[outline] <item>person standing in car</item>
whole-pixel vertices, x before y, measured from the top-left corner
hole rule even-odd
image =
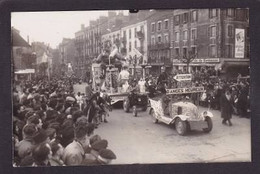
[[[166,89],[165,89],[167,84],[168,76],[166,72],[165,71],[165,67],[161,67],[161,74],[160,74],[158,79],[157,82],[158,89],[161,93],[166,94]]]

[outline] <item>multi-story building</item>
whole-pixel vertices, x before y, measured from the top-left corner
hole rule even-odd
[[[32,54],[32,49],[28,42],[25,41],[20,35],[20,33],[18,29],[12,28],[12,56],[14,63],[14,68],[15,70],[19,70],[28,68],[32,68],[33,67],[28,67],[31,63],[26,60],[29,59],[30,59]]]
[[[131,64],[147,64],[151,67],[150,71],[156,73],[160,72],[160,66],[164,66],[168,67],[168,71],[182,70],[186,72],[189,65],[189,72],[198,70],[204,67],[218,68],[221,67],[223,71],[236,73],[241,70],[240,66],[249,67],[249,32],[248,9],[181,9],[179,10],[144,10],[137,13],[130,14],[126,17],[121,13],[117,14],[111,10],[108,14],[108,17],[102,15],[97,21],[92,21],[88,27],[84,27],[75,34],[77,51],[81,61],[80,65],[85,67],[83,69],[89,69],[85,66],[90,66],[90,62],[94,58],[101,52],[102,46],[106,40],[110,40],[112,45],[115,43],[119,45],[119,51],[129,60]],[[143,58],[140,60],[135,60],[135,55]],[[192,59],[188,64],[182,60]]]
[[[190,70],[194,70],[199,69],[204,66],[215,66],[220,63],[224,65],[223,70],[227,71],[235,68],[237,71],[231,71],[237,73],[241,66],[249,66],[249,41],[248,28],[249,24],[248,19],[248,9],[191,9],[187,10],[173,10],[173,25],[171,41],[173,64],[174,69],[185,69],[186,65],[179,59],[195,55],[196,58],[190,64]],[[237,37],[242,37],[243,41],[242,46],[239,46],[237,40],[236,42]]]
[[[76,73],[78,77],[84,77],[85,73],[85,69],[86,53],[86,38],[85,40],[86,34],[86,29],[84,25],[82,23],[81,28],[82,29],[75,33],[75,38],[76,56]]]
[[[156,10],[153,15],[147,18],[147,30],[149,34],[147,39],[148,43],[148,64],[151,65],[151,72],[156,73],[160,72],[160,66],[165,66],[169,69],[172,65],[171,56],[171,47],[170,43],[172,26],[173,10]]]
[[[141,77],[142,71],[142,65],[147,64],[148,60],[148,36],[147,21],[146,19],[154,13],[154,11],[144,10],[143,10],[136,13],[130,13],[128,18],[129,18],[128,22],[124,24],[122,28],[121,29],[121,53],[127,57],[125,58],[129,61],[132,72],[134,74],[136,70],[137,70]]]
[[[60,58],[61,66],[61,70],[63,74],[67,71],[67,68],[69,64],[72,65],[72,69],[76,74],[80,72],[78,72],[76,71],[79,64],[79,62],[76,56],[76,50],[75,43],[74,39],[65,38],[64,37],[62,41],[59,45]]]
[[[120,50],[121,46],[120,44],[121,42],[121,26],[117,27],[112,27],[114,28],[109,30],[110,32],[106,34],[103,34],[101,38],[102,46],[104,46],[108,41],[110,45],[114,45],[114,44],[118,46]]]
[[[20,35],[20,31],[12,27],[12,61],[11,59],[13,67],[12,70],[14,74],[15,74],[14,79],[17,80],[23,77],[24,79],[28,79],[28,81],[35,72],[36,57],[34,53],[32,52],[32,48],[30,44],[29,46],[29,40],[28,42],[23,39]]]
[[[37,75],[43,76],[47,76],[50,77],[52,73],[53,69],[53,66],[52,61],[53,57],[51,53],[52,50],[51,49],[48,45],[43,42],[32,42],[32,49],[36,56],[36,67],[35,65]]]
[[[117,14],[117,13],[113,11],[109,11],[107,16],[100,16],[99,19],[98,19],[94,21],[90,21],[89,26],[85,27],[84,25],[81,26],[81,30],[75,33],[75,42],[77,53],[77,59],[78,59],[80,63],[80,67],[77,67],[80,69],[82,77],[85,79],[89,79],[91,72],[91,64],[92,60],[98,56],[101,52],[102,48],[102,45],[101,36],[110,32],[113,28],[118,26],[121,25],[126,18],[122,13]]]

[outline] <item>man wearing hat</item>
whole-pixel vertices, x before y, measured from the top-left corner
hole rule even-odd
[[[166,89],[165,88],[167,84],[168,76],[166,72],[165,71],[165,67],[162,66],[161,69],[161,75],[160,73],[159,77],[157,81],[158,90],[164,94],[166,93]]]
[[[75,138],[73,142],[71,143],[64,149],[63,158],[64,163],[69,166],[78,165],[82,165],[85,157],[85,151],[89,145],[89,138],[92,133],[93,135],[94,129],[94,125],[92,124],[84,125],[80,124],[76,127],[75,128]]]
[[[97,163],[97,159],[100,154],[99,153],[101,150],[106,149],[108,145],[108,141],[103,139],[102,140],[100,139],[99,141],[99,137],[96,137],[96,141],[95,141],[89,145],[90,153],[85,154],[84,164],[87,165],[95,165]]]
[[[96,164],[103,165],[111,164],[112,160],[115,160],[116,158],[116,154],[115,156],[114,152],[109,149],[102,149],[102,151],[101,149],[97,158]]]
[[[91,150],[90,153],[94,155],[96,157],[98,157],[99,153],[100,150],[105,149],[106,149],[108,145],[108,141],[104,139],[94,142],[91,146]]]
[[[28,124],[26,125],[25,125],[22,131],[23,133],[23,140],[18,143],[16,147],[18,152],[19,157],[22,159],[26,156],[30,154],[34,146],[34,143],[33,138],[37,130],[36,131],[36,126],[33,124]]]

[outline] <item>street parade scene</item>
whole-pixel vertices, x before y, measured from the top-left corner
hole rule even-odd
[[[251,162],[250,88],[249,29],[248,9],[233,9],[205,9],[143,10],[133,13],[126,11],[106,11],[58,12],[12,13],[12,51],[13,73],[12,77],[13,127],[13,167],[66,166],[88,166],[122,164],[192,163],[237,162]]]

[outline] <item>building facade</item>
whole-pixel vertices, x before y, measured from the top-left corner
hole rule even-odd
[[[43,42],[32,42],[32,49],[36,56],[36,64],[35,68],[36,70],[36,74],[39,76],[47,76],[49,79],[53,71],[53,66],[52,61],[53,57],[51,52],[52,50],[48,45]]]
[[[15,71],[18,70],[30,68],[33,68],[32,65],[37,60],[31,60],[34,59],[31,45],[20,36],[20,33],[18,29],[12,28],[12,59]]]
[[[189,71],[195,71],[202,67],[215,66],[220,63],[226,66],[225,71],[227,71],[228,67],[236,67],[245,66],[249,66],[249,41],[248,28],[249,24],[248,17],[248,9],[191,9],[187,10],[173,10],[173,23],[172,36],[171,38],[173,66],[174,70],[180,69],[186,71],[186,64],[179,60],[183,58],[195,56],[195,59],[190,64]],[[236,58],[236,39],[237,31],[243,31],[244,45],[242,50],[243,54],[242,56]]]
[[[61,65],[60,68],[63,76],[68,69],[68,68],[69,63],[72,67],[73,72],[77,74],[78,72],[76,71],[80,63],[78,59],[76,50],[75,41],[74,39],[65,38],[64,37],[62,41],[59,45],[60,61],[59,61]]]
[[[159,72],[160,72],[160,67],[162,66],[166,66],[168,70],[169,69],[170,69],[172,65],[171,56],[171,46],[170,42],[172,31],[171,33],[173,22],[172,24],[173,15],[173,11],[171,10],[156,10],[154,14],[147,18],[148,44],[148,64],[151,65],[151,71],[155,74]]]
[[[101,53],[102,49],[102,35],[109,33],[113,28],[118,26],[122,24],[126,17],[121,13],[117,14],[117,13],[113,11],[109,11],[107,16],[100,16],[97,20],[93,20],[89,22],[89,26],[85,27],[84,25],[81,26],[81,30],[75,33],[75,43],[77,55],[77,59],[79,63],[77,67],[78,70],[80,75],[83,79],[88,80],[90,79],[91,71],[91,66],[92,60],[98,56]]]
[[[83,74],[90,69],[91,61],[100,54],[105,41],[109,40],[113,44],[117,44],[121,54],[129,60],[131,65],[138,64],[136,65],[146,64],[150,68],[150,72],[156,73],[160,72],[160,66],[166,66],[168,72],[172,73],[180,70],[184,72],[190,72],[199,70],[202,68],[214,68],[218,67],[222,72],[232,72],[236,73],[245,67],[249,67],[249,13],[248,9],[181,9],[177,10],[143,10],[136,13],[130,13],[127,17],[121,13],[117,14],[113,11],[109,11],[108,16],[102,16],[95,21],[91,21],[88,27],[82,26],[81,30],[75,33],[75,39],[78,61],[78,69],[82,69]],[[141,58],[141,60],[136,60],[136,57]],[[248,72],[241,72],[245,74]]]

